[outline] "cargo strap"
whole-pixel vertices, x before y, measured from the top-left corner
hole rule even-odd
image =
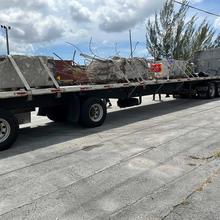
[[[8,57],[11,63],[19,77],[26,89],[28,94],[28,99],[30,100],[32,99],[32,95],[31,88],[24,76],[20,69],[15,61],[12,56],[8,55]]]
[[[46,71],[52,81],[54,85],[58,91],[57,93],[57,97],[61,97],[61,94],[60,87],[54,76],[48,67],[43,60],[42,57],[39,57],[40,62]]]

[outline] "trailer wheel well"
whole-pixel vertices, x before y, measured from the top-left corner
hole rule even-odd
[[[79,120],[80,114],[80,100],[78,96],[74,94],[65,98],[61,104],[57,105],[50,106],[44,107],[40,107],[38,113],[39,116],[46,116],[51,120],[57,122],[66,122],[64,121],[72,122],[76,122]]]

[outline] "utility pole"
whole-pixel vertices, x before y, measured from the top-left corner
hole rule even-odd
[[[1,28],[5,30],[6,38],[7,53],[7,55],[10,55],[9,41],[8,29],[9,30],[12,28],[9,26],[1,25]]]
[[[133,50],[132,37],[132,33],[130,29],[129,31],[129,35],[130,43],[130,48],[131,52],[130,55],[132,59],[133,57]]]

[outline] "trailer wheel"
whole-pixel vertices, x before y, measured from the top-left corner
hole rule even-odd
[[[55,122],[58,122],[59,123],[67,121],[67,108],[66,108],[63,106],[54,106],[47,110],[47,117],[51,120]]]
[[[85,127],[96,127],[101,126],[104,122],[106,118],[107,112],[106,106],[104,102],[101,99],[92,98],[85,100],[82,104],[80,118],[80,124],[84,126]]]
[[[213,83],[209,83],[208,85],[202,86],[197,87],[198,98],[199,97],[203,99],[211,99],[215,98],[217,89],[216,88],[215,84]]]
[[[220,97],[220,84],[217,84],[216,87],[216,97]]]
[[[215,98],[216,94],[216,89],[215,84],[211,83],[210,83],[208,87],[207,96],[207,98],[211,99]]]
[[[16,140],[18,135],[19,126],[17,118],[11,113],[7,111],[3,110],[0,110],[0,151],[8,149]]]

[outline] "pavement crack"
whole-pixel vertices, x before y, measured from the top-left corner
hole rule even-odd
[[[219,152],[215,152],[215,153],[209,156],[205,157],[193,156],[194,155],[189,156],[191,159],[196,160],[206,160],[220,158],[220,150]]]
[[[132,203],[128,204],[120,209],[116,211],[111,213],[109,216],[109,220],[111,220],[113,216],[115,216],[123,211],[136,204],[142,201],[146,198],[151,198],[151,199],[155,198],[153,196],[157,194],[167,190],[167,187],[174,183],[175,183],[179,182],[182,178],[188,175],[193,172],[199,168],[205,166],[202,164],[200,164],[198,165],[182,175],[164,184],[153,191],[142,197]],[[171,210],[168,214],[161,218],[161,220],[165,220],[169,215],[175,211],[175,209],[182,205],[186,205],[189,203],[188,199],[195,193],[200,191],[198,190],[202,187],[205,187],[208,183],[212,183],[210,181],[210,179],[214,179],[214,178],[220,171],[220,169],[219,169],[216,171],[210,176],[200,185],[194,190],[185,198],[179,203],[173,206]],[[210,162],[210,160],[206,162],[206,164]],[[212,159],[211,161],[213,161]]]
[[[164,216],[160,219],[162,220],[166,220],[167,218],[168,217],[173,213],[177,214],[176,209],[181,206],[190,205],[189,199],[195,194],[199,192],[205,191],[204,190],[209,184],[213,183],[214,180],[220,172],[220,169],[219,169],[213,173],[206,179],[196,188],[179,203],[173,206],[169,212]]]
[[[155,189],[142,197],[133,202],[129,204],[128,204],[120,209],[116,210],[118,211],[112,212],[109,216],[109,220],[111,220],[113,216],[115,216],[123,211],[136,204],[137,204],[147,198],[155,199],[154,198],[154,196],[157,194],[162,192],[166,190],[168,186],[179,181],[184,177],[188,175],[203,165],[198,165],[200,166],[195,167],[182,175],[176,178],[171,180]]]

